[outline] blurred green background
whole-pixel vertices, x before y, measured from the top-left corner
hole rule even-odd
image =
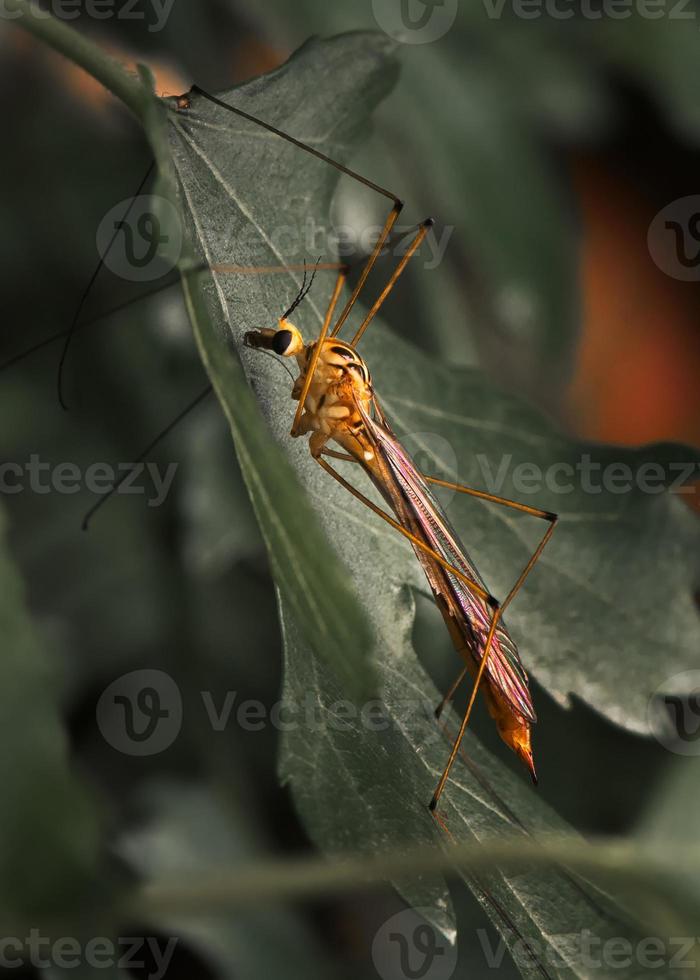
[[[662,438],[700,444],[698,285],[666,277],[649,259],[645,230],[661,206],[696,190],[700,161],[699,32],[691,20],[538,19],[490,18],[486,3],[462,4],[451,30],[431,43],[398,45],[403,68],[397,88],[378,113],[373,140],[354,158],[354,166],[406,198],[409,221],[432,213],[454,228],[444,263],[430,273],[411,269],[385,309],[388,322],[434,355],[454,363],[480,363],[497,383],[530,397],[569,433],[630,446]],[[275,774],[275,731],[212,730],[198,692],[227,692],[271,706],[279,697],[281,664],[279,628],[268,565],[218,406],[210,399],[148,456],[163,469],[177,462],[176,480],[163,506],[149,508],[143,496],[117,496],[99,513],[87,535],[79,528],[91,495],[22,493],[6,496],[9,542],[26,580],[28,605],[48,655],[50,689],[59,691],[72,767],[94,792],[107,831],[110,873],[117,881],[152,870],[252,859],[258,853],[300,854],[311,846]],[[135,122],[92,81],[11,24],[0,24],[0,69],[5,95],[0,242],[4,305],[3,360],[67,327],[97,259],[94,233],[107,210],[133,193],[148,165],[149,151]],[[57,405],[55,379],[60,342],[2,372],[2,459],[112,463],[131,460],[205,384],[176,286],[97,323],[76,335],[66,371],[67,414]],[[149,63],[162,95],[185,91],[193,81],[216,92],[280,64],[308,35],[379,26],[369,3],[199,0],[195,5],[176,0],[161,30],[146,20],[79,18],[74,24],[122,59]],[[168,976],[372,976],[371,936],[401,904],[388,887],[347,898],[183,928]],[[659,744],[621,731],[577,702],[568,711],[554,704],[535,682],[542,797],[585,833],[623,834],[636,827],[674,760]],[[185,724],[171,748],[150,758],[124,755],[108,744],[96,726],[95,706],[103,690],[119,675],[142,668],[166,670],[183,692]],[[462,928],[460,977],[485,974],[476,929],[491,927],[464,889],[455,894]],[[436,639],[430,614],[419,605],[418,648],[431,651],[430,671],[443,689],[451,682],[455,663],[446,636]],[[138,298],[145,288],[104,273],[89,297],[86,316]],[[476,721],[485,743],[501,751],[487,718]],[[29,969],[6,971],[15,977],[36,975]],[[497,975],[517,975],[506,961]]]

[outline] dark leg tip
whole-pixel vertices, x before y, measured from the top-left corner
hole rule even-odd
[[[437,808],[438,800],[436,796],[433,796],[428,806],[429,811],[431,812],[435,812],[436,808]]]

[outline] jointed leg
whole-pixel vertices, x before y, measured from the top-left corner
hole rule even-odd
[[[450,756],[429,805],[431,811],[435,810],[445,786],[466,730],[475,701],[479,686],[488,661],[496,628],[502,613],[502,605],[494,609],[482,657],[467,707],[457,736],[453,744]]]
[[[355,287],[330,335],[334,338],[339,332],[350,313],[381,251],[403,207],[403,202],[396,200],[392,209],[387,218],[383,229],[377,241],[373,250],[366,263]]]
[[[319,359],[325,337],[327,336],[331,320],[341,292],[347,276],[347,267],[342,267],[338,274],[335,285],[324,320],[321,333],[315,346],[310,363],[307,367],[298,404],[290,433],[292,437],[296,435],[307,397]]]
[[[468,669],[465,665],[461,670],[457,677],[448,690],[435,710],[435,717],[439,720],[445,707],[452,701],[456,692],[467,675],[468,673]]]
[[[367,328],[389,295],[401,274],[410,260],[417,251],[434,221],[429,218],[422,223],[414,238],[392,274],[389,280],[356,332],[351,342],[352,346],[356,346]]]
[[[503,608],[509,603],[517,592],[551,536],[558,518],[556,514],[549,512],[483,491],[478,490],[462,485],[438,479],[422,474],[427,482],[497,504],[549,521],[550,525],[525,571],[503,604]],[[461,671],[436,709],[435,714],[438,719],[446,705],[452,700],[457,690],[469,672],[465,666]]]
[[[552,534],[558,518],[556,514],[485,492],[423,475],[425,481],[514,509],[548,521],[549,525],[537,547],[503,602],[499,603],[490,596],[487,600],[493,611],[483,653],[466,710],[446,766],[430,803],[430,810],[435,810],[445,786],[467,728],[482,678],[487,666],[496,629],[504,611],[517,594],[542,553]],[[406,537],[438,561],[440,565],[455,575],[458,571],[416,538],[342,478],[329,464],[319,458],[318,463],[350,492]],[[440,713],[468,673],[465,666],[436,712]],[[323,449],[324,454],[357,462],[353,457],[330,450]],[[483,599],[486,594],[480,586],[473,590]],[[465,576],[460,573],[458,577],[464,580]],[[468,586],[473,589],[475,582]]]
[[[473,491],[469,488],[439,480],[427,478],[433,483],[444,486],[537,516],[548,521],[549,525],[542,538],[517,580],[502,603],[494,610],[484,650],[464,717],[447,763],[430,804],[430,809],[435,810],[448,778],[463,739],[492,647],[493,637],[499,621],[502,617],[504,611],[519,591],[553,533],[558,515],[479,491]],[[455,690],[466,674],[466,668],[453,685],[449,694],[453,695]]]
[[[323,342],[328,334],[331,321],[348,274],[353,265],[340,265],[335,285],[324,320],[320,336],[317,342],[311,362],[306,371],[305,379],[291,431],[292,436],[296,436],[308,391],[311,385],[321,351]],[[346,309],[330,335],[335,336],[355,301],[356,297],[365,281],[385,242],[400,210],[398,202],[388,218],[383,232],[372,255],[368,259],[357,286],[347,304]],[[379,299],[365,319],[357,334],[356,339],[362,334],[392,288],[408,261],[415,252],[427,231],[428,223],[424,222],[418,229],[414,238],[401,262],[393,274]],[[396,239],[404,237],[402,232]],[[332,264],[331,268],[338,267]]]
[[[357,459],[348,453],[344,453],[328,449],[325,446],[322,451],[322,454],[326,456],[354,463],[358,463]]]
[[[327,472],[342,486],[371,510],[435,561],[442,567],[459,579],[472,591],[491,607],[495,608],[498,604],[479,584],[473,581],[459,569],[451,565],[441,556],[400,524],[342,477],[330,464],[320,457],[315,457],[320,466]]]

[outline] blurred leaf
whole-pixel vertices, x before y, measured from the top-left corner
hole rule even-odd
[[[168,370],[167,349],[148,332],[148,314],[132,309],[131,314],[89,340],[82,336],[73,348],[68,377],[72,411],[66,414],[58,408],[55,392],[56,355],[24,366],[3,379],[3,405],[13,407],[3,413],[0,434],[6,458],[26,469],[34,456],[43,469],[38,479],[39,490],[25,477],[24,492],[7,496],[11,538],[18,563],[32,584],[32,600],[40,615],[39,624],[63,655],[63,669],[59,675],[60,689],[70,702],[99,678],[104,679],[130,661],[171,646],[175,626],[169,588],[177,572],[160,537],[171,497],[167,493],[162,508],[153,506],[157,491],[145,470],[130,494],[116,494],[94,518],[87,533],[81,531],[81,520],[97,498],[84,484],[91,466],[108,476],[134,457],[183,404],[182,378]],[[176,438],[187,438],[187,425],[149,456],[149,462],[163,476],[183,458]],[[80,492],[57,492],[50,479],[61,464],[77,466],[83,476]],[[179,489],[186,468],[180,465],[169,488]]]
[[[49,661],[38,644],[25,607],[24,589],[5,548],[4,517],[0,526],[0,622],[3,639],[3,654],[0,664],[0,774],[3,790],[3,803],[0,814],[0,917],[8,934],[25,935],[20,931],[48,918],[74,913],[80,910],[98,875],[99,839],[97,816],[92,802],[69,766],[65,733],[57,706],[57,691],[61,690]]]
[[[700,140],[700,84],[697,71],[697,62],[700,55],[700,34],[698,30],[700,7],[695,0],[689,1],[665,10],[655,10],[653,18],[634,15],[621,19],[605,18],[599,23],[586,23],[589,44],[609,69],[627,72],[639,86],[647,89],[672,127],[697,147]]]
[[[671,842],[678,845],[681,853],[691,851],[697,854],[697,816],[700,805],[700,760],[695,757],[677,759],[658,786],[653,798],[637,827],[637,837],[645,847],[666,846]],[[679,919],[697,923],[700,918],[700,890],[697,869],[684,860],[679,860],[657,875],[657,886],[664,889],[667,895],[669,925],[673,927]],[[700,955],[700,948],[696,947],[695,956]]]
[[[242,470],[270,557],[273,574],[301,620],[315,652],[329,663],[357,698],[370,695],[374,682],[370,658],[371,640],[361,608],[347,583],[344,571],[320,531],[312,508],[298,486],[294,472],[270,438],[241,368],[230,347],[221,343],[224,326],[220,322],[216,328],[209,318],[209,310],[197,285],[185,279],[185,290],[191,317],[204,362],[228,419]]]
[[[156,782],[143,795],[140,805],[146,816],[141,828],[126,834],[118,847],[137,872],[148,880],[163,881],[185,880],[193,873],[215,872],[222,867],[234,869],[242,862],[247,862],[260,845],[248,817],[222,805],[208,788],[200,785]],[[297,914],[270,907],[240,911],[233,917],[225,912],[210,913],[203,904],[197,914],[165,914],[157,923],[163,933],[189,943],[216,971],[217,976],[234,980],[257,980],[262,976],[283,976],[293,980],[328,977],[331,968],[314,937]]]
[[[430,708],[440,699],[412,651],[408,653],[413,607],[407,596],[394,623],[395,640],[382,661],[383,709],[359,717],[349,712],[343,694],[320,666],[314,667],[300,634],[282,605],[286,657],[285,686],[286,719],[294,719],[284,736],[280,774],[291,783],[296,803],[314,839],[328,852],[382,854],[388,849],[405,847],[409,866],[411,849],[441,838],[426,806],[449,752],[449,741],[438,733]],[[624,906],[565,868],[458,872],[503,936],[523,977],[541,977],[546,962],[547,977],[578,976],[581,938],[591,934],[599,946],[620,937],[634,944],[644,936],[644,928],[635,921],[630,909],[645,912],[648,926],[664,936],[666,906],[652,888],[644,892],[649,900],[637,901],[638,885],[628,885],[613,862],[607,875],[604,862],[596,877],[624,898]],[[468,732],[460,761],[441,802],[441,815],[454,842],[485,844],[521,840],[526,847],[549,834],[573,833],[570,827]],[[448,937],[453,937],[452,906],[439,876],[426,874],[393,878],[400,895]],[[608,976],[606,963],[597,972],[587,963],[585,976]],[[621,977],[639,977],[635,963],[620,972]],[[455,735],[458,720],[451,716],[450,734]],[[689,922],[687,904],[681,922]],[[671,968],[659,975],[673,977]],[[645,864],[640,854],[640,873]]]
[[[414,612],[405,587],[427,588],[410,549],[323,475],[302,446],[288,440],[290,383],[282,364],[244,349],[244,360],[266,415],[312,497],[332,541],[343,555],[379,639],[383,699],[394,725],[379,737],[357,721],[329,735],[327,722],[340,712],[343,690],[310,655],[295,618],[282,603],[287,659],[286,696],[291,709],[309,702],[324,724],[298,728],[286,738],[282,767],[313,836],[323,847],[379,849],[396,840],[408,844],[434,837],[435,830],[425,808],[448,751],[428,715],[439,697],[418,663],[409,638]],[[671,670],[687,666],[699,632],[689,592],[698,527],[693,516],[667,495],[572,491],[564,495],[538,486],[534,504],[563,513],[557,536],[511,616],[528,667],[563,701],[573,691],[622,724],[645,731],[648,692]],[[633,470],[645,460],[667,462],[697,459],[691,452],[667,447],[637,452],[599,449],[568,442],[523,404],[498,392],[477,371],[443,369],[376,324],[362,343],[382,402],[400,431],[433,456],[446,477],[481,486],[506,463],[500,494],[518,496],[516,467],[524,462],[548,474],[556,463],[575,465],[588,452],[595,467],[621,462]],[[270,265],[299,261],[299,238],[287,249],[275,243],[274,232],[291,233],[309,219],[323,223],[336,175],[296,149],[196,99],[187,115],[177,118],[176,159],[193,219],[211,262]],[[344,160],[360,114],[373,105],[381,63],[372,56],[386,47],[370,36],[354,35],[308,45],[282,69],[225,97]],[[596,934],[620,934],[620,917],[564,875],[514,877],[497,875],[471,884],[509,940],[576,931],[586,921]],[[448,790],[445,810],[452,833],[464,839],[525,827],[531,832],[562,825],[471,738],[466,745],[471,759],[482,765],[460,772]],[[506,593],[543,531],[534,520],[461,498],[449,506],[452,520],[464,529],[498,595]],[[221,332],[271,325],[295,290],[283,275],[221,275],[216,286],[229,307],[215,312]],[[432,919],[449,936],[453,924],[445,885],[438,879],[398,884],[412,904],[432,907]],[[310,332],[319,330],[319,310],[311,297],[299,311]],[[445,456],[446,446],[460,462],[459,473]],[[657,610],[673,606],[673,617],[659,616]],[[333,71],[332,97],[323,79]]]
[[[697,838],[697,815],[700,808],[700,761],[696,758],[678,758],[658,788],[654,799],[638,828],[639,834],[646,839],[662,842],[675,841],[681,843],[695,842]]]
[[[261,322],[254,319],[260,308],[248,302],[248,310],[237,305],[233,314],[222,308],[223,294],[209,284],[200,289],[193,276],[184,277],[187,300],[203,358],[229,420],[242,469],[270,555],[274,575],[301,622],[315,652],[331,664],[350,692],[365,697],[373,690],[369,655],[371,640],[343,568],[317,529],[317,518],[305,495],[298,491],[295,472],[271,440],[237,358],[220,340],[230,332],[230,320],[244,318],[249,328]],[[258,222],[257,213],[281,221],[278,205],[281,173],[262,147],[263,157],[259,160],[251,150],[260,148],[254,137],[238,160],[244,166],[227,192],[236,206],[230,214],[221,210],[221,175],[219,156],[232,159],[230,125],[210,129],[214,144],[201,154],[189,130],[200,130],[196,112],[172,113],[172,140],[175,163],[182,182],[197,249],[212,263],[236,260],[230,249],[235,226],[244,215],[243,233],[265,239],[263,219]],[[277,76],[284,81],[287,98],[295,101],[299,84],[288,69],[281,69]],[[372,81],[383,92],[394,72],[385,66],[381,78]],[[266,276],[243,276],[247,284],[264,284]],[[300,96],[299,108],[310,125],[315,124]],[[254,265],[259,253],[247,251],[245,265]],[[209,196],[195,204],[192,197],[202,191]],[[349,116],[344,124],[351,133],[356,125]],[[367,54],[373,68],[378,55]],[[215,316],[216,328],[209,321],[210,309]],[[363,110],[359,99],[356,114]],[[217,254],[210,253],[210,242]],[[243,148],[245,140],[236,141]]]
[[[240,560],[260,553],[263,546],[247,492],[234,458],[230,455],[230,436],[218,406],[211,404],[200,410],[189,431],[186,449],[188,455],[187,482],[182,488],[181,503],[185,527],[184,554],[183,559],[187,568],[209,574],[219,572]]]

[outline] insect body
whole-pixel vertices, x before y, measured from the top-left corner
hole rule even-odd
[[[335,265],[339,272],[318,339],[307,344],[289,318],[311,288],[306,276],[295,299],[274,328],[266,327],[245,333],[245,345],[295,359],[300,370],[291,394],[298,403],[290,435],[308,435],[311,454],[323,469],[354,496],[411,542],[464,666],[438,710],[438,714],[468,674],[475,677],[470,699],[446,766],[429,807],[435,809],[456,758],[480,686],[502,738],[535,774],[531,744],[531,725],[536,721],[526,675],[513,641],[503,621],[503,611],[518,592],[553,532],[557,515],[472,488],[443,481],[420,473],[392,430],[377,399],[368,368],[357,351],[358,343],[432,226],[432,218],[420,223],[389,279],[348,343],[337,336],[349,317],[375,263],[391,238],[391,233],[404,204],[395,195],[310,146],[238,108],[196,88],[191,91],[244,118],[322,160],[394,202],[390,212],[347,302],[333,323],[335,310],[345,284],[348,267]],[[500,602],[491,595],[428,485],[439,485],[546,520],[548,528],[508,595]],[[368,476],[389,507],[389,513],[367,497],[328,462],[330,457],[355,464]]]
[[[369,503],[324,462],[323,456],[345,458],[360,465],[394,512],[399,526],[409,533],[414,548],[455,645],[469,673],[476,678],[486,651],[489,660],[485,667],[489,682],[484,687],[487,705],[503,740],[523,759],[535,779],[530,733],[531,726],[536,720],[527,680],[515,644],[501,619],[489,639],[495,603],[424,478],[398,440],[379,405],[366,364],[353,346],[329,336],[305,345],[298,329],[283,317],[277,330],[267,329],[246,333],[246,346],[264,348],[296,359],[300,372],[291,392],[294,400],[305,397],[293,436],[310,434],[309,447],[312,455],[357,497]],[[327,448],[330,441],[335,442],[344,452]],[[482,593],[473,590],[475,583]]]
[[[334,338],[327,338],[320,349],[313,377],[306,393],[299,424],[294,432],[295,437],[311,433],[310,448],[313,457],[318,458],[329,440],[334,440],[364,464],[373,459],[374,453],[362,432],[364,424],[358,405],[368,412],[373,394],[369,372],[363,360],[351,346]],[[316,344],[305,345],[297,328],[283,318],[278,330],[250,331],[245,338],[247,346],[258,348],[263,347],[285,356],[295,356],[300,372],[292,390],[292,398],[299,402],[310,365],[314,355]]]

